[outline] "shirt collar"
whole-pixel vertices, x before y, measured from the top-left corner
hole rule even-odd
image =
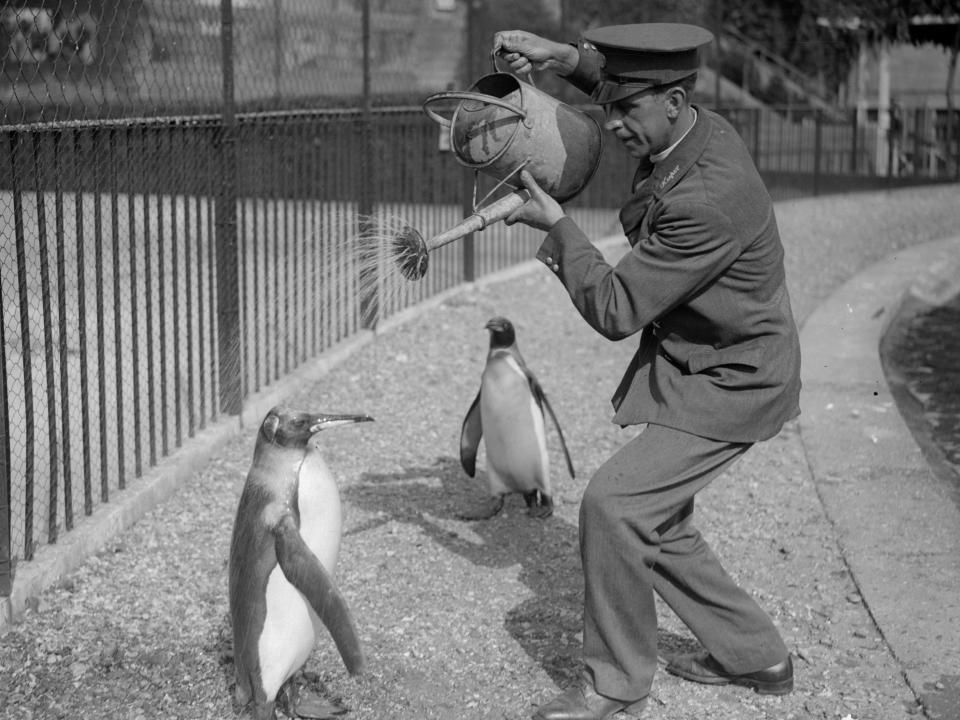
[[[690,106],[693,113],[693,119],[690,125],[680,138],[670,146],[661,152],[650,155],[650,160],[655,164],[660,162],[669,156],[669,155],[691,131],[696,123],[697,119],[697,108]]]

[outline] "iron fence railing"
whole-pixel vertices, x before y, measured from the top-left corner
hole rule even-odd
[[[235,18],[228,0],[215,13],[208,2],[101,0],[90,5],[98,32],[80,23],[70,53],[49,56],[50,36],[64,42],[75,18],[67,11],[3,4],[4,28],[17,28],[7,41],[1,86],[9,99],[0,128],[0,518],[0,596],[9,595],[16,562],[32,560],[37,546],[52,542],[210,424],[239,412],[245,400],[357,332],[450,288],[532,258],[542,233],[501,223],[432,253],[428,275],[413,284],[382,272],[368,285],[356,251],[358,235],[407,223],[429,237],[469,214],[473,176],[442,149],[440,130],[416,106],[372,107],[369,94],[396,87],[427,96],[415,68],[418,29],[451,20],[423,13],[423,3],[402,0],[364,19],[351,1],[246,3]],[[744,137],[775,197],[898,182],[949,178],[937,117],[905,117],[900,160],[882,174],[872,125],[830,122],[792,110],[722,108]],[[633,172],[629,157],[608,137],[599,173],[567,209],[594,237],[612,233]],[[344,34],[330,45],[304,40],[301,25],[337,19]],[[358,38],[377,65],[380,88],[368,86],[348,52]],[[365,86],[363,103],[345,100]],[[328,109],[337,90],[344,109]]]
[[[950,120],[946,111],[929,108],[911,108],[903,111],[904,121],[898,130],[881,137],[876,122],[859,118],[852,109],[844,120],[827,119],[819,112],[788,107],[724,107],[719,111],[728,118],[746,142],[757,166],[773,193],[782,197],[860,188],[955,180],[960,178],[960,147],[955,134],[952,142],[948,130]],[[960,111],[954,111],[952,123],[960,128]]]
[[[356,241],[363,221],[384,224],[397,217],[429,236],[462,218],[465,171],[437,149],[438,131],[417,108],[378,111],[370,148],[365,146],[361,114],[356,110],[240,115],[236,119],[234,195],[222,210],[224,127],[219,118],[200,116],[142,120],[52,123],[5,128],[0,160],[7,182],[0,182],[0,296],[5,433],[0,444],[5,495],[0,497],[3,564],[9,577],[13,562],[31,560],[38,544],[56,542],[60,534],[216,419],[237,411],[243,401],[368,324],[390,316],[434,294],[532,256],[538,234],[523,227],[495,226],[473,244],[460,243],[435,251],[423,281],[378,288],[375,318],[363,318]],[[591,232],[608,232],[613,225],[610,211],[581,209],[578,217]],[[227,222],[236,236],[235,254],[225,262],[219,252],[218,228]],[[236,395],[224,391],[224,364],[237,368]],[[374,157],[372,177],[364,178],[359,159],[365,152]],[[223,337],[224,318],[236,317],[237,333]],[[224,296],[221,286],[235,272],[235,291]],[[360,213],[364,196],[376,198],[368,213]]]

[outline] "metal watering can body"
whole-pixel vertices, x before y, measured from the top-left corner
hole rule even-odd
[[[392,240],[393,255],[402,275],[410,280],[419,280],[427,273],[429,252],[508,217],[529,199],[529,194],[520,181],[519,172],[525,168],[545,192],[561,203],[571,199],[583,190],[597,169],[602,149],[602,134],[596,120],[507,73],[495,72],[481,78],[467,91],[437,93],[423,103],[425,113],[449,131],[450,145],[459,163],[478,172],[483,172],[498,181],[485,200],[504,184],[515,190],[480,208],[476,199],[476,177],[474,185],[474,213],[453,227],[425,240],[417,230],[407,225]],[[449,120],[438,114],[432,106],[453,100],[459,101]]]
[[[468,91],[454,91],[435,94],[423,102],[424,111],[435,121],[449,129],[451,147],[458,161],[467,167],[481,171],[502,183],[520,187],[519,170],[526,169],[546,192],[559,202],[564,202],[579,194],[591,179],[599,164],[602,145],[602,135],[598,123],[591,117],[508,73],[495,72],[478,79]],[[430,107],[440,101],[460,100],[449,120]]]

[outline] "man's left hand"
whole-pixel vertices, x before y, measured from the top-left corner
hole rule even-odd
[[[510,225],[520,222],[541,230],[548,231],[561,219],[565,217],[565,213],[560,205],[539,186],[528,171],[524,170],[520,176],[521,181],[530,194],[529,200],[505,219],[505,224]]]

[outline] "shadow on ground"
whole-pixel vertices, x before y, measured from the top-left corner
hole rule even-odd
[[[581,671],[582,619],[583,594],[577,527],[557,514],[541,521],[527,516],[521,495],[508,496],[503,512],[488,520],[463,521],[458,514],[483,502],[486,479],[481,469],[474,480],[467,483],[459,462],[450,456],[437,458],[433,465],[408,467],[398,474],[365,473],[356,484],[344,489],[344,500],[377,516],[345,532],[345,537],[394,521],[415,526],[437,545],[479,567],[500,569],[520,566],[518,578],[534,595],[511,608],[504,617],[504,627],[529,657],[538,664],[559,688],[574,682]],[[690,638],[660,629],[658,641],[661,653],[689,651],[698,647]]]

